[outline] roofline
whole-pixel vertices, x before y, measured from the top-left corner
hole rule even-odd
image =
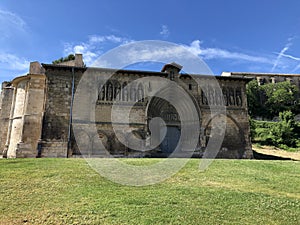
[[[280,73],[267,73],[251,72],[224,72],[222,73],[227,73],[231,75],[236,75],[245,76],[249,75],[247,76],[300,76],[300,74],[296,74]],[[225,74],[224,76],[226,76]]]
[[[10,82],[13,86],[17,86],[19,83],[20,82],[24,80],[28,80],[32,78],[33,77],[37,77],[44,78],[45,80],[45,75],[43,74],[29,74],[25,75],[19,76],[15,78]]]
[[[138,70],[134,70],[116,69],[111,68],[93,67],[78,67],[62,65],[52,64],[46,64],[42,63],[42,66],[47,69],[48,68],[53,68],[70,69],[74,68],[80,70],[89,70],[87,69],[96,70],[100,70],[104,72],[112,72],[129,73],[136,73],[151,74],[158,75],[167,76],[168,74],[164,72],[148,71]]]
[[[45,64],[41,64],[45,69],[49,68],[66,69],[72,69],[72,68],[80,70],[87,70],[89,69],[94,70],[98,70],[102,72],[108,72],[114,73],[116,72],[121,73],[125,73],[144,74],[149,75],[168,76],[168,73],[164,72],[148,71],[138,70],[134,70],[114,69],[110,68],[92,67],[79,67],[62,65],[52,64]],[[248,82],[254,78],[249,78],[241,76],[224,76],[212,75],[198,74],[180,73],[179,76],[189,76],[195,78],[203,78],[216,79],[221,80],[219,79],[236,80],[243,80]]]
[[[224,76],[214,75],[210,75],[194,74],[189,75],[194,78],[200,77],[201,78],[205,78],[209,79],[209,78],[213,79],[222,80],[235,80],[246,81],[247,83],[251,81],[252,80],[254,79],[250,77],[236,76]]]

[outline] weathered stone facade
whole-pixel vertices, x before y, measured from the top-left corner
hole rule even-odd
[[[226,121],[226,129],[224,139],[217,157],[224,158],[252,158],[252,153],[249,135],[249,126],[245,86],[249,79],[238,77],[230,77],[181,74],[179,64],[167,64],[161,72],[122,70],[115,71],[102,68],[85,68],[80,55],[76,55],[75,61],[70,64],[60,65],[32,63],[29,74],[2,84],[2,103],[0,118],[1,127],[0,138],[0,147],[4,152],[4,156],[11,157],[68,157],[82,154],[99,155],[99,151],[94,144],[100,139],[106,149],[112,155],[122,157],[165,157],[171,153],[179,141],[181,127],[179,114],[172,105],[162,99],[154,97],[147,97],[155,85],[155,78],[161,78],[168,79],[186,91],[191,98],[198,112],[200,124],[196,150],[194,156],[201,157],[206,147],[208,141],[213,135],[211,129],[213,122],[224,116]],[[145,153],[133,150],[125,144],[131,134],[141,139],[146,139],[149,134],[149,120],[156,117],[164,118],[167,128],[166,136],[158,147]],[[81,101],[86,101],[96,95],[96,99],[94,103],[95,119],[91,116],[92,108],[87,107],[81,109],[86,118],[82,120],[73,117],[73,106],[74,96],[82,76],[88,69],[90,73],[97,73],[97,90],[89,90]],[[85,141],[86,148],[79,150],[74,136],[73,127],[75,123],[87,126],[91,122],[96,124],[97,135],[86,132],[79,133],[80,139]],[[116,124],[120,133],[116,134],[112,122],[112,109],[121,117],[123,111],[130,108],[130,112],[129,124],[125,122]],[[151,77],[149,82],[138,82],[138,78]],[[113,73],[109,80],[104,82],[103,78],[107,77]],[[226,111],[219,111],[223,107]],[[158,136],[161,131],[157,130]],[[132,102],[134,105],[131,109]]]
[[[10,157],[35,157],[36,155],[37,141],[39,140],[42,127],[42,121],[44,112],[45,84],[45,75],[41,74],[40,64],[36,62],[31,63],[30,73],[26,76],[18,77],[11,82],[4,82],[2,85],[2,101],[0,122],[1,124],[1,140],[0,144],[5,156]]]

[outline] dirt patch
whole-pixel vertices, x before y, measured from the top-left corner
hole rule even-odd
[[[300,162],[300,152],[289,152],[279,149],[269,146],[263,146],[259,147],[255,146],[252,146],[252,149],[259,154],[267,155],[267,156],[280,158],[284,159],[299,160]]]

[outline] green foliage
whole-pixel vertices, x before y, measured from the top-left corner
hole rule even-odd
[[[251,80],[247,85],[246,93],[247,93],[248,104],[249,114],[252,116],[261,116],[265,110],[264,109],[264,105],[261,104],[261,91],[257,81],[255,80]]]
[[[297,95],[298,91],[296,86],[287,81],[286,82],[272,83],[264,85],[261,86],[261,90],[265,93],[266,97],[267,97],[265,103],[266,107],[271,115],[278,115],[278,113],[288,110],[294,111],[297,100]]]
[[[259,86],[257,80],[253,80],[247,84],[247,96],[248,100],[249,112],[250,116],[254,118],[257,117],[267,118],[271,119],[276,116],[281,112],[290,110],[294,113],[300,113],[299,102],[298,97],[299,91],[296,85],[292,84],[288,81],[275,83],[271,83]]]
[[[273,139],[274,144],[275,142],[275,146],[284,145],[291,147],[295,147],[297,135],[294,132],[294,131],[296,124],[294,118],[294,116],[291,111],[285,111],[279,113],[279,117],[280,121],[275,125],[277,126],[273,126],[270,131],[274,138]]]
[[[70,60],[75,60],[75,55],[73,54],[72,54],[68,55],[68,56],[63,58],[63,57],[59,58],[61,59],[55,60],[51,63],[55,64],[58,64],[63,62],[72,61]]]
[[[252,139],[256,136],[255,121],[254,120],[250,118],[249,122],[250,128],[250,136]]]
[[[293,151],[300,148],[300,125],[295,122],[294,118],[294,114],[299,114],[300,110],[299,97],[300,93],[296,85],[292,84],[288,81],[275,83],[270,83],[259,86],[257,80],[253,80],[247,84],[247,93],[249,114],[252,118],[273,119],[274,117],[279,115],[279,122],[271,122],[250,120],[250,131],[253,142],[265,145],[275,146],[286,150]]]
[[[300,124],[295,122],[293,113],[290,111],[279,112],[279,122],[258,121],[254,120],[250,120],[250,127],[252,136],[252,141],[259,144],[264,145],[269,145],[278,147],[287,150],[295,148],[300,148],[300,141],[298,140],[300,137]]]

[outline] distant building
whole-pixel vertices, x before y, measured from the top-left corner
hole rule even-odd
[[[288,81],[295,85],[300,89],[300,74],[287,74],[267,73],[257,73],[239,72],[224,72],[220,75],[226,77],[242,77],[256,79],[259,85],[262,85],[270,83],[276,83],[286,81]]]
[[[212,121],[217,121],[220,116],[218,109],[225,105],[226,130],[224,139],[217,157],[222,158],[253,158],[249,134],[249,125],[246,92],[247,75],[221,76],[189,75],[180,73],[181,66],[175,63],[165,65],[161,72],[128,70],[119,70],[105,83],[100,80],[113,70],[102,68],[86,68],[82,60],[82,55],[76,54],[75,60],[59,64],[41,64],[37,62],[31,62],[28,74],[3,83],[2,87],[0,117],[0,148],[6,157],[69,157],[83,154],[96,155],[100,153],[93,145],[95,138],[100,139],[110,154],[121,157],[165,157],[172,153],[180,139],[181,126],[180,117],[174,107],[164,100],[156,97],[145,97],[155,86],[154,80],[158,77],[171,80],[184,89],[192,99],[200,119],[199,136],[197,142],[197,148],[194,156],[200,157],[205,150],[208,140],[213,135],[211,131]],[[131,135],[146,139],[149,134],[149,121],[155,117],[163,118],[167,127],[166,135],[158,147],[148,152],[138,152],[121,143],[114,132],[111,119],[112,104],[117,105],[121,113],[131,102],[135,103],[130,115],[130,127],[123,130],[121,135],[124,140]],[[83,121],[76,121],[71,115],[74,93],[83,74],[87,69],[99,74],[98,90],[91,90],[86,96],[86,100],[97,91],[97,99],[95,103],[95,121],[90,120],[89,115],[91,108],[82,108],[83,112],[87,114],[87,119]],[[83,131],[81,135],[86,142],[86,150],[79,150],[71,128],[76,122],[84,125],[94,121],[97,129],[97,138]],[[133,85],[133,81],[145,77],[150,77],[154,79],[146,83],[138,83]],[[221,89],[216,88],[211,80],[216,80]],[[158,129],[154,131],[159,138],[162,131]],[[206,84],[201,88],[198,83]],[[118,126],[125,126],[119,122]]]

